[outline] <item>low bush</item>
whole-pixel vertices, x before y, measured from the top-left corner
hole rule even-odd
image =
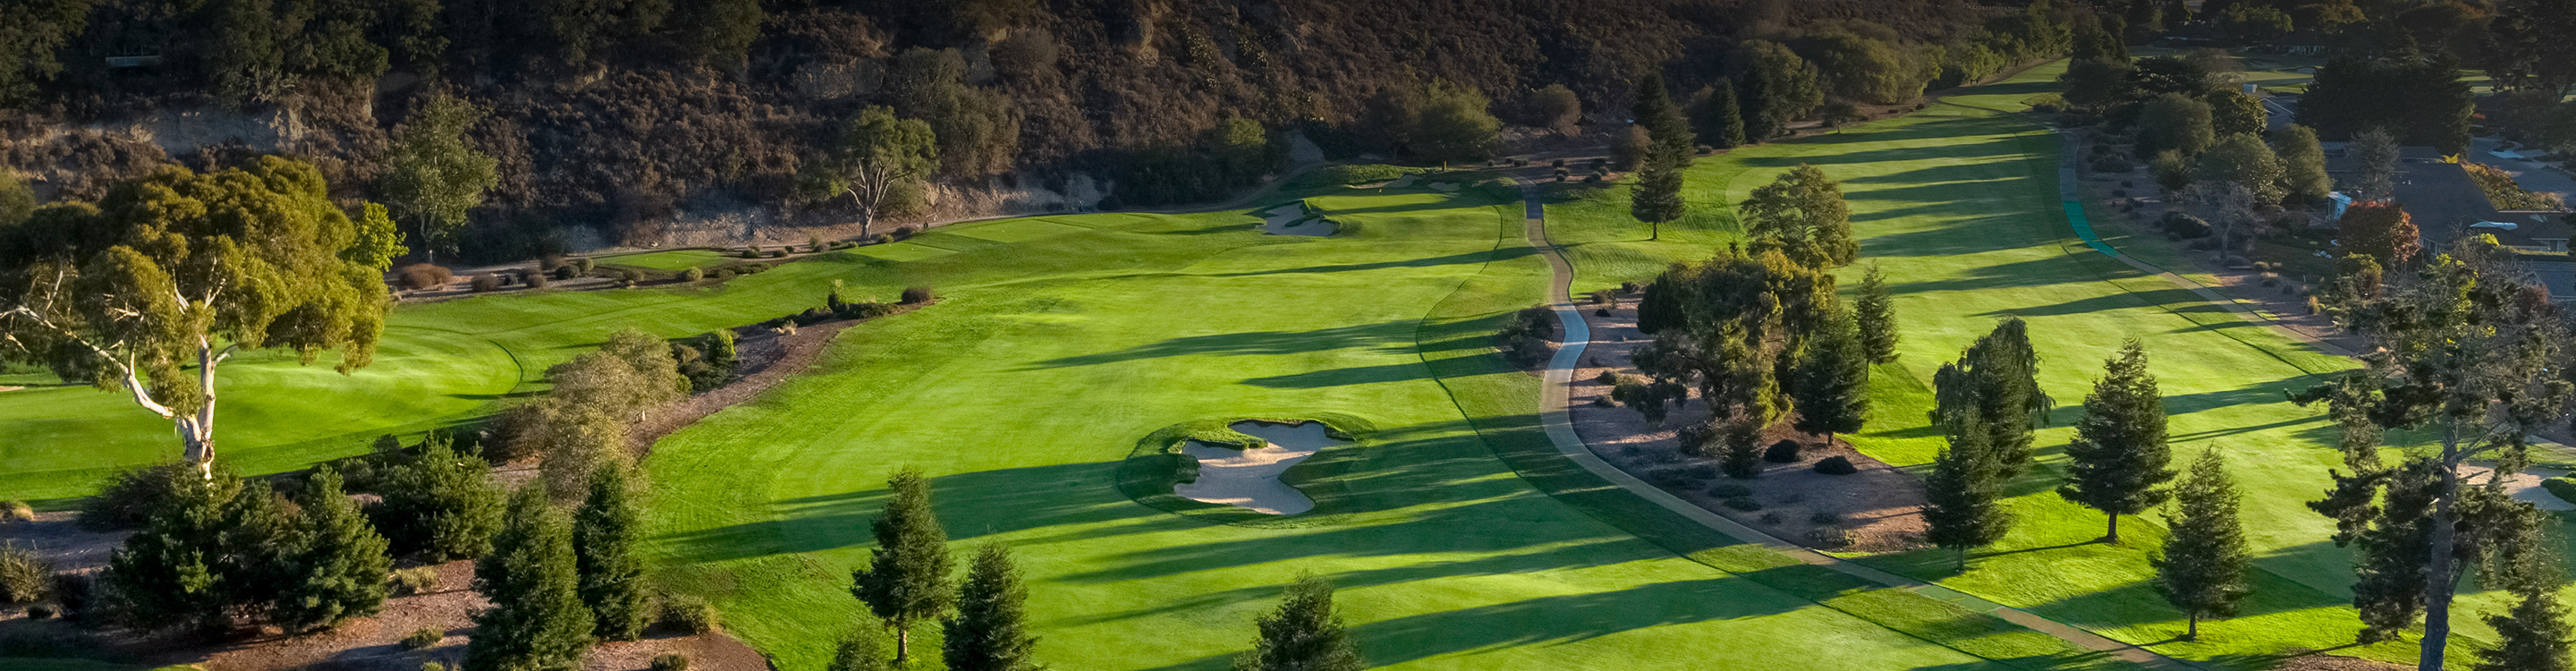
[[[917,231],[912,226],[907,225],[895,227],[892,232],[892,237],[897,240],[906,240],[915,235]]]
[[[1613,371],[1605,370],[1595,376],[1591,381],[1596,384],[1605,385],[1615,385],[1619,380],[1619,376]]]
[[[50,595],[58,615],[66,620],[78,620],[85,616],[94,600],[94,582],[89,574],[65,572],[50,577]]]
[[[574,269],[577,275],[588,275],[593,272],[596,268],[595,262],[591,259],[586,257],[572,259],[569,266]]]
[[[0,501],[0,523],[15,522],[31,522],[36,518],[31,506],[23,501],[13,500]]]
[[[687,671],[690,663],[689,659],[682,655],[674,653],[659,654],[650,660],[649,667],[650,671]]]
[[[497,291],[502,287],[498,274],[483,274],[474,276],[470,279],[469,284],[472,291],[478,293],[485,293]]]
[[[401,277],[406,287],[415,290],[426,290],[444,285],[453,279],[453,272],[445,267],[432,264],[422,263],[403,267],[396,272]]]
[[[765,253],[766,258],[784,258],[788,253],[784,247],[780,249],[770,250]]]
[[[1748,497],[1751,493],[1750,488],[1741,484],[1730,482],[1722,482],[1710,487],[1708,491],[1711,496],[1727,499]]]
[[[1615,402],[1607,395],[1594,397],[1591,403],[1595,406],[1604,408],[1615,407]]]
[[[53,566],[28,548],[14,545],[0,545],[0,604],[28,603],[43,600],[49,592]]]
[[[906,288],[901,292],[899,302],[906,305],[912,305],[926,303],[934,298],[933,290],[926,286],[913,286]]]
[[[1763,455],[1765,461],[1773,463],[1793,463],[1799,461],[1802,457],[1802,445],[1793,440],[1782,440],[1773,444],[1766,449]]]
[[[420,671],[450,671],[445,665],[435,661],[424,661],[420,667]]]
[[[551,279],[546,273],[529,273],[522,275],[522,279],[527,286],[532,289],[543,289],[548,287],[551,283]]]
[[[1851,530],[1833,527],[1821,527],[1808,530],[1805,535],[1808,542],[1811,546],[1830,549],[1848,547],[1854,543],[1854,535]]]
[[[410,632],[403,637],[400,642],[401,647],[407,650],[420,650],[435,646],[444,638],[444,633],[436,629],[424,628]]]
[[[1761,504],[1750,497],[1734,497],[1722,500],[1722,505],[1735,510],[1747,512],[1762,510]]]
[[[2160,222],[2161,229],[2170,234],[2185,239],[2195,239],[2207,237],[2212,233],[2212,226],[2201,218],[2178,211],[2168,211]]]
[[[716,630],[719,625],[716,611],[703,599],[687,595],[666,595],[660,600],[656,623],[660,626],[669,630],[693,634],[705,634]]]
[[[391,582],[396,588],[398,594],[411,595],[427,594],[435,590],[439,581],[438,571],[433,566],[423,566],[413,568],[397,570],[391,574]]]
[[[1834,456],[1819,461],[1813,467],[1813,471],[1827,475],[1848,475],[1857,473],[1857,468],[1847,457],[1839,456]]]
[[[697,267],[690,267],[681,271],[678,276],[679,281],[686,283],[693,283],[701,281],[705,278],[705,271]]]
[[[1611,316],[1611,310],[1608,308],[1597,308],[1594,312],[1595,315],[1601,317],[1607,317]]]

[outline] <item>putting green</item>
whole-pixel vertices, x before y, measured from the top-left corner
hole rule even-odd
[[[2349,554],[2327,541],[2333,525],[2302,505],[2325,491],[2327,469],[2339,464],[2332,427],[2320,411],[2288,405],[2282,394],[2352,365],[2201,301],[2194,294],[2091,251],[2074,240],[2056,195],[2057,138],[2032,123],[1983,110],[1937,105],[1926,112],[1794,142],[1751,147],[1700,160],[1688,176],[1694,208],[1721,209],[1798,163],[1815,164],[1844,183],[1865,264],[1881,264],[1894,291],[1904,331],[1899,361],[1876,368],[1869,428],[1854,440],[1863,451],[1895,464],[1924,469],[1941,443],[1927,423],[1932,372],[2006,314],[2027,319],[2042,361],[2042,385],[2057,401],[2055,425],[2038,433],[2040,466],[2009,489],[2019,522],[2003,542],[1973,553],[1968,571],[1955,574],[1948,551],[1931,550],[1866,558],[1864,562],[2019,607],[2173,655],[2231,668],[2263,668],[2280,654],[2349,644],[2358,625],[2350,600]],[[2207,449],[2224,449],[2245,496],[2244,517],[2257,555],[2256,591],[2239,619],[2204,623],[2200,642],[2172,642],[2183,620],[2148,587],[2147,552],[2163,543],[2163,525],[2152,515],[2123,520],[2124,546],[2101,545],[2102,516],[2055,496],[2071,424],[2102,361],[2129,337],[2145,342],[2166,398],[2178,464]],[[1705,258],[1707,248],[1738,237],[1727,225],[1665,231],[1663,242],[1645,242],[1646,228],[1618,210],[1579,199],[1550,206],[1552,232],[1575,245],[1579,291],[1646,279],[1665,261]],[[2019,101],[2049,88],[2061,67],[2052,65],[1950,99],[1975,106],[2020,109]],[[2465,640],[2492,637],[2475,616],[2497,600],[2490,594],[2469,597],[2455,612]],[[2410,662],[2414,653],[2411,641],[2338,649],[2335,653]],[[1865,269],[1856,265],[1841,272],[1847,291]],[[2111,243],[2135,242],[2109,231]],[[2455,644],[2454,660],[2470,656]]]

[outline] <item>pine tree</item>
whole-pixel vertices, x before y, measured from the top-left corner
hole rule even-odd
[[[1647,129],[1651,141],[1647,161],[1650,166],[1659,160],[1676,170],[1692,165],[1696,151],[1697,141],[1685,112],[1672,101],[1660,74],[1650,73],[1636,83],[1636,101],[1633,111],[1634,123]]]
[[[2119,516],[2137,514],[2164,502],[2171,494],[2160,486],[2174,478],[2167,440],[2167,419],[2156,379],[2147,369],[2147,357],[2140,342],[2132,338],[2106,365],[2106,372],[2085,400],[2085,416],[2076,423],[2077,436],[2067,448],[2068,463],[2067,480],[2056,492],[2068,500],[2104,512],[2109,519],[2105,541],[2118,543]]]
[[[912,625],[937,618],[948,610],[956,596],[948,583],[953,561],[946,547],[947,535],[933,511],[929,481],[918,468],[908,468],[889,478],[890,496],[886,507],[872,525],[878,547],[872,551],[870,564],[853,572],[853,595],[868,605],[874,614],[896,632],[895,665],[901,667],[908,659],[908,637]]]
[[[885,655],[882,644],[875,636],[873,632],[859,631],[845,638],[838,646],[826,671],[893,671],[894,667]]]
[[[2473,671],[2571,671],[2570,631],[2565,608],[2556,596],[2565,576],[2556,553],[2548,549],[2550,538],[2540,533],[2537,511],[2518,503],[2510,504],[2524,523],[2497,535],[2489,549],[2492,576],[2488,580],[2509,592],[2517,599],[2506,613],[2486,615],[2484,619],[2499,634],[2497,644],[2477,650]]]
[[[1307,574],[1286,588],[1283,601],[1277,609],[1259,618],[1256,624],[1259,633],[1253,649],[1237,658],[1234,667],[1237,671],[1357,671],[1368,667],[1350,640],[1341,620],[1334,611],[1333,588],[1328,582]]]
[[[1965,570],[1965,550],[1991,544],[2003,538],[2012,524],[2012,516],[2001,507],[2000,467],[1993,462],[1994,451],[1986,442],[1984,430],[1973,428],[1953,438],[1936,459],[1933,470],[1926,482],[1926,505],[1922,513],[1928,526],[1926,537],[1937,546],[1955,550],[1958,569]],[[1968,410],[1966,426],[1981,427],[1973,410]]]
[[[1963,353],[1959,361],[1941,366],[1934,378],[1936,408],[1930,418],[1956,444],[1966,433],[1981,433],[1978,444],[1994,452],[1992,461],[2003,479],[2017,477],[2029,467],[2034,424],[2044,420],[2053,401],[2037,385],[2037,356],[2030,343],[2026,323],[2016,317],[2008,317]]]
[[[111,557],[99,580],[111,602],[109,610],[124,624],[147,630],[187,625],[210,630],[229,626],[231,601],[218,578],[221,574],[219,534],[226,526],[227,508],[242,490],[241,479],[218,467],[214,478],[174,477],[172,491],[148,516],[146,526],[124,542]]]
[[[316,468],[297,497],[307,540],[302,556],[291,564],[297,576],[271,607],[272,618],[289,633],[334,626],[349,618],[375,614],[387,597],[387,576],[391,569],[388,541],[374,530],[351,499],[343,492],[341,476],[328,465]]]
[[[1880,269],[1874,262],[1868,270],[1860,287],[1855,309],[1860,336],[1870,361],[1877,363],[1893,362],[1897,357],[1896,348],[1900,338],[1897,320],[1892,300]]]
[[[1679,167],[1665,160],[1651,156],[1645,160],[1632,191],[1631,213],[1634,218],[1650,224],[1650,240],[1660,240],[1660,224],[1677,220],[1686,214],[1688,206],[1680,193],[1683,182],[1683,174]]]
[[[458,454],[444,440],[425,440],[418,455],[393,468],[379,488],[382,499],[366,508],[366,513],[399,554],[419,553],[434,561],[483,556],[490,550],[493,535],[502,523],[505,496],[488,475],[489,466],[477,454]]]
[[[460,671],[569,671],[577,668],[592,642],[593,616],[582,600],[570,519],[551,504],[543,486],[522,487],[511,500],[505,524],[492,539],[492,552],[477,561],[474,588],[493,604],[475,618],[476,626]]]
[[[1715,428],[1722,448],[1720,454],[1720,470],[1730,477],[1741,479],[1751,479],[1759,476],[1761,471],[1761,458],[1763,447],[1760,442],[1762,424],[1757,417],[1745,413],[1717,420]]]
[[[1028,671],[1039,668],[1033,660],[1033,649],[1037,639],[1029,633],[1025,604],[1027,592],[1009,549],[997,544],[980,547],[958,596],[957,615],[944,623],[944,660],[951,671]]]
[[[2251,591],[2246,578],[2251,559],[2238,513],[2240,494],[2226,472],[2220,451],[2211,448],[2197,460],[2175,494],[2175,508],[2164,515],[2171,532],[2166,546],[2149,560],[2157,572],[2154,583],[2159,592],[2190,619],[2184,640],[2196,640],[2198,623],[2202,618],[2232,616],[2241,600]]]
[[[604,640],[633,640],[640,636],[649,619],[641,559],[635,553],[640,513],[633,479],[626,467],[613,462],[601,465],[591,478],[586,499],[574,518],[573,532],[580,576],[580,594],[594,616],[593,635]]]
[[[1862,428],[1869,402],[1867,390],[1870,364],[1854,314],[1837,309],[1823,329],[1805,339],[1793,373],[1795,378],[1789,391],[1798,413],[1796,427],[1801,431],[1822,435],[1829,446],[1835,434],[1856,431]]]
[[[1723,150],[1746,144],[1745,129],[1741,111],[1734,84],[1729,80],[1721,80],[1714,88],[1703,109],[1697,133],[1712,147]]]

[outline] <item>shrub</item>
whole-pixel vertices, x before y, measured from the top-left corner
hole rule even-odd
[[[1603,385],[1615,385],[1619,380],[1619,376],[1614,371],[1604,370],[1592,379],[1592,383]]]
[[[917,232],[915,228],[908,225],[894,227],[892,233],[892,237],[897,240],[904,240],[914,236]]]
[[[1802,445],[1793,440],[1782,440],[1773,444],[1766,449],[1763,455],[1764,460],[1773,463],[1793,463],[1800,460],[1802,456]]]
[[[650,671],[686,671],[689,667],[689,659],[682,655],[674,653],[666,653],[655,656],[650,662],[649,667]]]
[[[1748,497],[1751,493],[1750,488],[1741,484],[1730,482],[1721,482],[1711,487],[1708,491],[1711,496],[1728,499]]]
[[[436,629],[424,628],[410,632],[401,639],[400,644],[405,650],[420,650],[435,646],[444,638],[444,633]]]
[[[1838,455],[1821,460],[1813,466],[1813,471],[1827,475],[1848,475],[1857,473],[1857,467],[1846,457]]]
[[[1749,497],[1734,497],[1723,500],[1722,505],[1735,510],[1747,512],[1762,510],[1761,504]]]
[[[391,581],[401,594],[413,595],[426,594],[436,589],[439,579],[437,569],[431,565],[393,571]]]
[[[501,283],[497,274],[483,274],[471,277],[469,284],[472,291],[478,293],[486,293],[496,291],[501,288]]]
[[[1607,408],[1616,406],[1615,402],[1607,395],[1595,396],[1591,402],[1593,406]]]
[[[86,615],[93,600],[94,582],[89,574],[65,572],[52,575],[50,582],[50,595],[60,616],[66,620],[77,620]]]
[[[693,634],[703,634],[715,631],[719,625],[716,611],[703,599],[686,595],[667,595],[659,602],[656,623],[666,629]]]
[[[419,671],[449,671],[445,665],[435,661],[424,661]]]
[[[546,288],[551,284],[551,279],[547,274],[539,272],[540,273],[527,273],[522,276],[523,280],[530,289],[541,289]]]
[[[31,506],[23,501],[13,500],[0,501],[0,523],[13,522],[33,522],[35,515]]]
[[[2196,239],[2210,236],[2213,230],[2210,224],[2199,217],[2178,211],[2168,211],[2159,223],[2163,230],[2169,234],[2186,239]]]
[[[2315,295],[2307,296],[2305,301],[2308,314],[2312,315],[2321,314],[2323,310],[2322,306],[2319,300]]]
[[[679,281],[686,283],[693,283],[701,281],[705,278],[705,271],[697,267],[690,267],[680,272],[678,276]]]
[[[582,257],[571,260],[571,266],[578,275],[587,275],[591,273],[595,270],[596,266],[592,259],[586,257]]]
[[[1850,546],[1854,541],[1854,533],[1847,529],[1832,527],[1819,527],[1808,530],[1805,535],[1808,542],[1811,546],[1824,548],[1840,548]]]
[[[52,564],[37,556],[31,549],[17,546],[0,546],[0,603],[12,604],[35,602],[45,598],[50,587],[50,578],[53,573]]]
[[[453,272],[447,268],[432,264],[422,263],[403,267],[396,272],[403,280],[406,287],[416,290],[426,290],[444,285],[453,279]]]
[[[56,613],[52,607],[44,605],[33,605],[26,608],[27,617],[32,620],[43,620],[52,618]]]
[[[711,272],[713,278],[720,282],[733,278],[736,274],[734,267],[728,266],[718,268]]]
[[[934,298],[933,290],[926,286],[913,286],[906,288],[901,292],[899,302],[906,305],[912,305],[926,303]]]
[[[768,258],[784,258],[788,253],[784,247],[780,249],[770,250],[764,255]]]
[[[128,469],[110,475],[102,485],[98,494],[83,502],[79,517],[80,525],[93,530],[131,529],[141,527],[154,512],[166,504],[183,478],[195,477],[193,470],[182,464],[165,464]]]

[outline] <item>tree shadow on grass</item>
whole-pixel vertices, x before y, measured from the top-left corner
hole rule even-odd
[[[1117,351],[1062,357],[1034,363],[1015,369],[1021,371],[1073,366],[1099,365],[1177,356],[1264,356],[1358,349],[1384,354],[1406,354],[1415,352],[1417,320],[1397,320],[1367,324],[1359,324],[1303,331],[1251,331],[1179,337]]]
[[[1483,264],[1488,262],[1505,260],[1537,254],[1536,250],[1525,246],[1519,246],[1446,255],[1376,262],[1324,265],[1254,271],[1212,273],[1192,273],[1204,277],[1250,277],[1289,274],[1324,274],[1405,268],[1421,268],[1452,265]]]

